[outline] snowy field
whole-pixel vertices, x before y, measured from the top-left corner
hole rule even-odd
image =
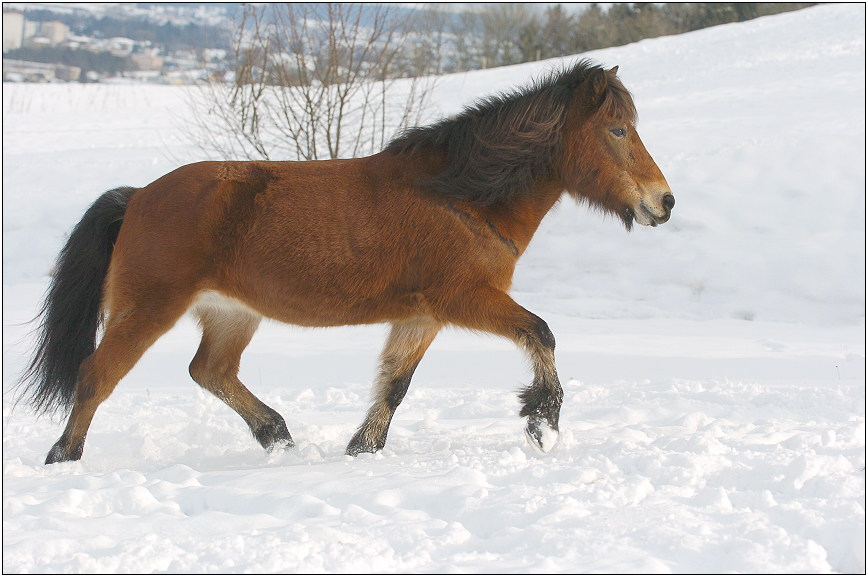
[[[64,424],[13,404],[11,389],[31,350],[28,330],[64,236],[98,194],[119,185],[140,186],[202,155],[177,126],[185,111],[181,88],[147,86],[3,85],[3,571],[12,572],[136,573],[141,572],[433,572],[770,573],[865,572],[865,5],[831,5],[587,54],[602,64],[620,66],[620,75],[637,100],[640,133],[678,198],[670,223],[626,233],[619,223],[565,201],[546,220],[517,270],[514,298],[548,321],[558,341],[557,359],[565,393],[559,446],[545,457],[525,445],[516,391],[531,378],[526,362],[511,343],[458,331],[443,331],[420,366],[381,454],[349,458],[342,452],[364,415],[385,326],[312,330],[265,323],[243,359],[241,379],[284,416],[299,447],[284,453],[265,455],[236,414],[194,385],[186,370],[199,341],[193,322],[185,318],[147,354],[95,416],[82,461],[45,467],[42,462]],[[432,117],[456,112],[471,99],[530,80],[552,64],[545,62],[444,77],[438,84]]]

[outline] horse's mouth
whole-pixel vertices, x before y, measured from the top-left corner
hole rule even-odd
[[[656,213],[647,207],[644,203],[640,203],[638,210],[630,209],[626,210],[628,214],[637,224],[654,227],[668,222],[671,216],[671,210],[667,208],[662,208],[662,214]]]

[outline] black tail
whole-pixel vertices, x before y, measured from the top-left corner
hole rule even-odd
[[[54,412],[60,409],[68,412],[74,403],[76,382],[80,363],[95,351],[97,333],[102,317],[103,285],[106,277],[113,248],[130,199],[138,188],[122,187],[107,192],[94,202],[72,231],[57,260],[55,270],[39,315],[40,324],[36,351],[32,361],[19,382],[25,386],[22,396],[27,396],[38,413]]]

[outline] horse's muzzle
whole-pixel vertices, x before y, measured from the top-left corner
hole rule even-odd
[[[633,211],[633,216],[636,223],[642,225],[655,227],[666,222],[670,219],[672,210],[675,205],[675,199],[673,195],[667,192],[662,196],[659,207],[649,207],[643,200],[640,204],[637,210]]]

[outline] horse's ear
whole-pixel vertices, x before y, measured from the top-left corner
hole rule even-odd
[[[619,67],[618,65],[615,66],[609,70],[609,73],[613,76],[615,76],[617,74]]]
[[[597,102],[605,92],[608,85],[607,73],[601,68],[595,71],[591,81],[592,93]]]

